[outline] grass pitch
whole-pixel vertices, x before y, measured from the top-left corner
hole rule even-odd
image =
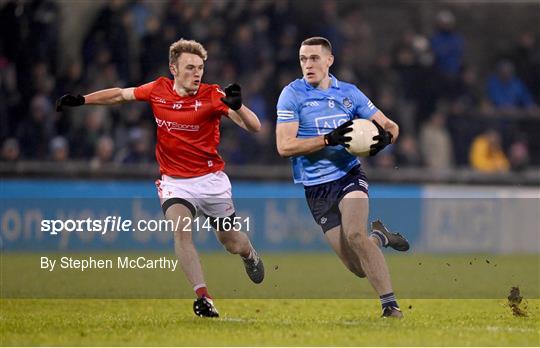
[[[1,300],[2,312],[0,327],[2,334],[1,345],[95,345],[114,346],[118,345],[187,346],[375,346],[383,345],[418,346],[426,345],[443,346],[536,346],[540,344],[538,300],[528,300],[529,317],[513,317],[505,302],[498,300],[400,300],[405,316],[403,320],[379,318],[379,304],[372,300],[275,300],[217,300],[216,304],[222,313],[219,319],[195,318],[191,311],[192,300],[17,300]]]
[[[207,281],[221,315],[218,319],[196,318],[192,312],[192,292],[179,271],[132,271],[106,270],[49,272],[39,269],[39,254],[1,254],[0,345],[67,345],[240,346],[392,346],[397,345],[474,346],[540,346],[540,265],[538,255],[501,256],[477,255],[423,255],[391,253],[387,255],[396,294],[405,316],[405,320],[381,319],[379,300],[367,281],[356,278],[344,268],[334,254],[264,254],[267,276],[263,284],[255,285],[248,281],[239,258],[223,253],[202,255]],[[506,299],[511,286],[519,286],[524,297],[522,307],[527,313],[526,317],[514,317]],[[92,256],[106,258],[116,255],[99,253]],[[86,258],[88,254],[61,254]],[[149,254],[148,257],[157,257],[162,254]]]

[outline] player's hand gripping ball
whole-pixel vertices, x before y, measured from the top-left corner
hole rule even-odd
[[[347,135],[352,139],[346,143],[350,146],[345,148],[352,154],[358,157],[366,157],[372,155],[376,146],[380,141],[380,129],[376,123],[366,119],[354,119],[351,126],[352,130]],[[385,132],[383,128],[383,132]]]
[[[333,130],[331,132],[324,135],[324,140],[325,146],[334,146],[341,145],[347,148],[349,145],[348,143],[352,138],[348,136],[351,131],[352,133],[352,127],[353,122],[349,120]]]
[[[376,143],[371,145],[370,147],[371,149],[369,153],[369,156],[374,156],[384,148],[392,143],[393,135],[393,134],[387,131],[378,123],[374,120],[373,119],[373,124],[377,127],[378,131],[378,135],[372,138],[376,141]]]

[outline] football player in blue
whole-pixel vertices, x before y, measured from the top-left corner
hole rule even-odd
[[[379,130],[379,135],[375,136],[370,155],[374,155],[398,138],[399,126],[387,117],[354,85],[340,81],[328,72],[334,60],[331,44],[327,39],[315,36],[302,42],[299,52],[299,56],[303,77],[292,82],[283,89],[278,101],[276,136],[279,155],[292,158],[294,182],[303,184],[308,205],[316,222],[320,225],[328,242],[348,269],[361,278],[366,277],[380,296],[384,317],[403,317],[393,292],[389,271],[380,246],[389,247],[402,251],[409,250],[409,242],[399,234],[389,232],[380,221],[373,221],[371,235],[367,234],[368,205],[368,182],[359,160],[345,149],[350,138],[347,133],[351,131],[352,119],[361,118],[372,120]]]

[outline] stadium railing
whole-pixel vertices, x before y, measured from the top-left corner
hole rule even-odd
[[[107,164],[97,168],[88,162],[82,162],[72,161],[59,163],[55,162],[23,161],[17,162],[0,162],[0,175],[4,178],[46,178],[79,179],[154,179],[160,176],[157,164]],[[438,183],[496,185],[522,185],[527,186],[540,185],[540,167],[531,167],[518,173],[514,171],[502,173],[483,173],[467,168],[460,168],[448,170],[434,170],[423,167],[413,168],[409,167],[405,168],[382,169],[370,167],[367,171],[371,182],[408,183]],[[291,181],[291,170],[289,164],[279,165],[227,165],[225,170],[232,180],[282,181]]]

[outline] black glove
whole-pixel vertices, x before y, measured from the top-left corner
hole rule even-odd
[[[63,106],[68,106],[73,107],[80,106],[85,104],[85,97],[81,95],[74,96],[69,94],[67,94],[56,100],[56,111],[58,112],[63,111]]]
[[[226,96],[221,98],[221,101],[228,106],[233,110],[236,111],[240,109],[242,105],[241,86],[236,83],[227,86],[224,90]]]
[[[331,132],[324,135],[324,141],[326,146],[332,146],[341,145],[348,148],[350,145],[345,143],[353,139],[344,135],[353,130],[351,126],[352,126],[353,122],[349,120],[338,127]]]
[[[393,136],[391,133],[385,130],[374,120],[372,122],[374,123],[377,128],[379,132],[380,133],[372,138],[373,140],[377,140],[378,142],[370,146],[370,156],[374,156],[388,145],[391,144],[391,143]]]

